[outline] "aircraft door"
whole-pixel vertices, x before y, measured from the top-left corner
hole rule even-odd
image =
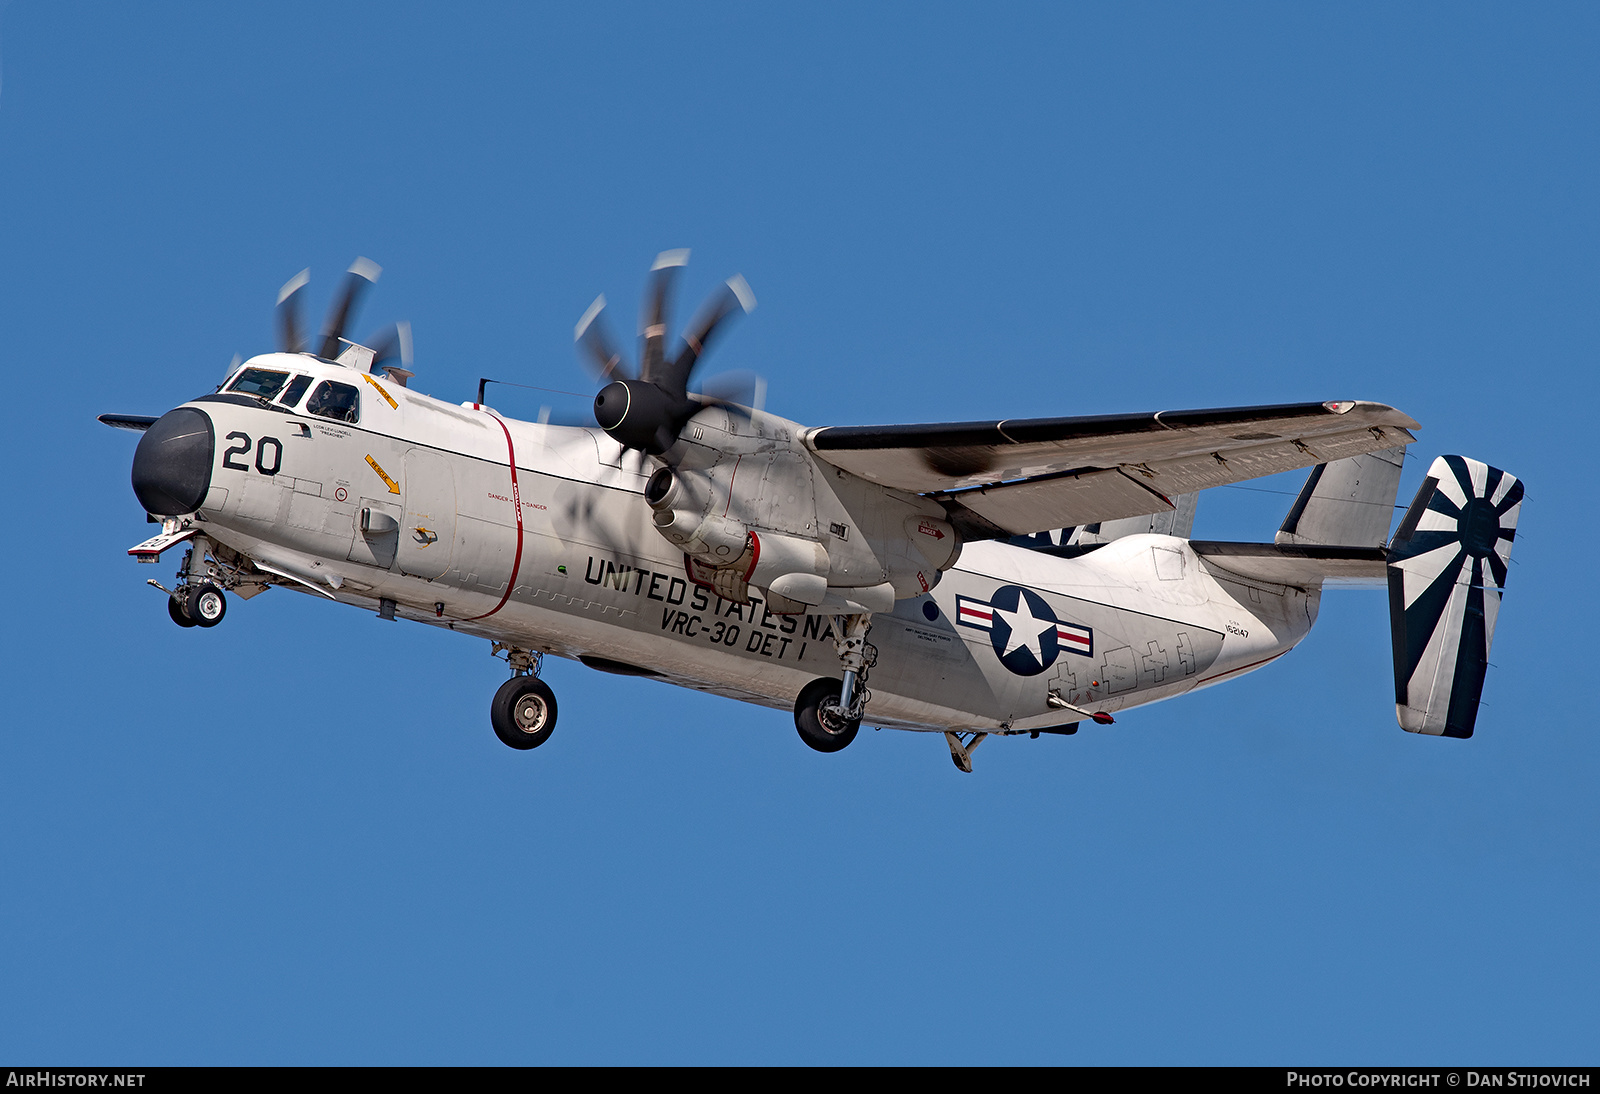
[[[434,581],[448,571],[456,535],[456,489],[452,467],[447,457],[431,450],[413,448],[404,457],[404,518],[401,523],[398,547],[398,563],[402,573]]]

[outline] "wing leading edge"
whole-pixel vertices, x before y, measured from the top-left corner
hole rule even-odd
[[[804,441],[819,458],[872,482],[939,498],[968,536],[1014,535],[1173,510],[1174,496],[1410,443],[1418,423],[1393,407],[1371,402],[1343,401],[1134,414],[875,427],[827,427],[807,431]]]

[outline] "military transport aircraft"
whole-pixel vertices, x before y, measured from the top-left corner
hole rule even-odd
[[[514,420],[478,400],[455,405],[410,390],[409,328],[399,323],[362,346],[344,337],[353,309],[380,271],[365,258],[351,266],[319,338],[307,341],[298,315],[307,273],[290,280],[278,297],[279,351],[237,362],[221,386],[157,417],[105,414],[105,424],[143,432],[132,462],[132,490],[161,532],[128,552],[143,563],[185,546],[166,606],[179,627],[220,624],[229,602],[279,587],[486,639],[512,672],[491,703],[491,726],[511,748],[534,749],[552,735],[558,703],[538,672],[548,653],[792,712],[801,740],[822,753],[847,747],[862,724],[941,733],[961,771],[987,735],[1075,733],[1079,724],[1240,676],[1280,658],[1310,631],[1326,582],[1388,582],[1398,722],[1412,733],[1471,736],[1524,488],[1514,477],[1470,458],[1440,456],[1391,537],[1401,461],[1418,423],[1385,404],[1345,401],[1133,414],[867,427],[806,427],[733,399],[690,391],[690,381],[712,340],[755,299],[740,276],[720,286],[668,355],[669,300],[688,251],[667,251],[655,260],[645,298],[639,367],[630,370],[604,327],[604,296],[578,322],[575,341],[602,381],[591,426]],[[1312,472],[1272,543],[1190,540],[1198,491],[1300,467]]]

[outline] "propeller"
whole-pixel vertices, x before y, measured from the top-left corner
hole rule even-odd
[[[293,353],[303,352],[304,346],[299,310],[300,294],[310,280],[310,271],[308,267],[294,276],[279,290],[276,306],[276,314],[279,338],[280,352]]]
[[[672,447],[686,422],[708,403],[732,403],[716,395],[691,396],[687,388],[695,368],[730,319],[754,309],[756,301],[745,278],[737,274],[715,290],[685,330],[676,354],[668,360],[665,349],[672,293],[678,275],[687,262],[688,249],[663,251],[652,265],[641,314],[640,369],[632,377],[604,322],[605,298],[600,295],[585,312],[574,331],[577,348],[604,385],[594,401],[595,421],[611,436],[626,447],[659,456]]]
[[[381,267],[365,257],[358,257],[348,270],[341,290],[334,300],[322,329],[316,355],[332,360],[340,354],[340,341],[365,292],[381,275]],[[310,280],[310,270],[306,269],[295,275],[279,291],[276,307],[279,347],[282,352],[295,353],[306,352],[308,348],[300,312],[301,295]]]
[[[339,344],[348,322],[357,308],[364,293],[381,275],[381,267],[365,257],[358,257],[348,269],[339,295],[335,298],[323,327],[321,344],[317,356],[332,360],[341,352]]]
[[[386,372],[403,386],[415,375],[411,368],[413,357],[411,326],[408,321],[399,321],[375,333],[369,340],[374,356],[369,371],[373,373]]]
[[[701,383],[700,397],[706,404],[722,406],[732,412],[748,417],[748,409],[758,411],[764,409],[766,390],[766,380],[757,373],[747,370],[737,370],[711,376]]]

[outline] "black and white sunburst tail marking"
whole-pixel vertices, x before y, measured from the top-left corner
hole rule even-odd
[[[1524,489],[1516,478],[1481,462],[1454,455],[1438,457],[1390,544],[1387,560],[1398,721],[1409,732],[1466,738],[1472,735]]]

